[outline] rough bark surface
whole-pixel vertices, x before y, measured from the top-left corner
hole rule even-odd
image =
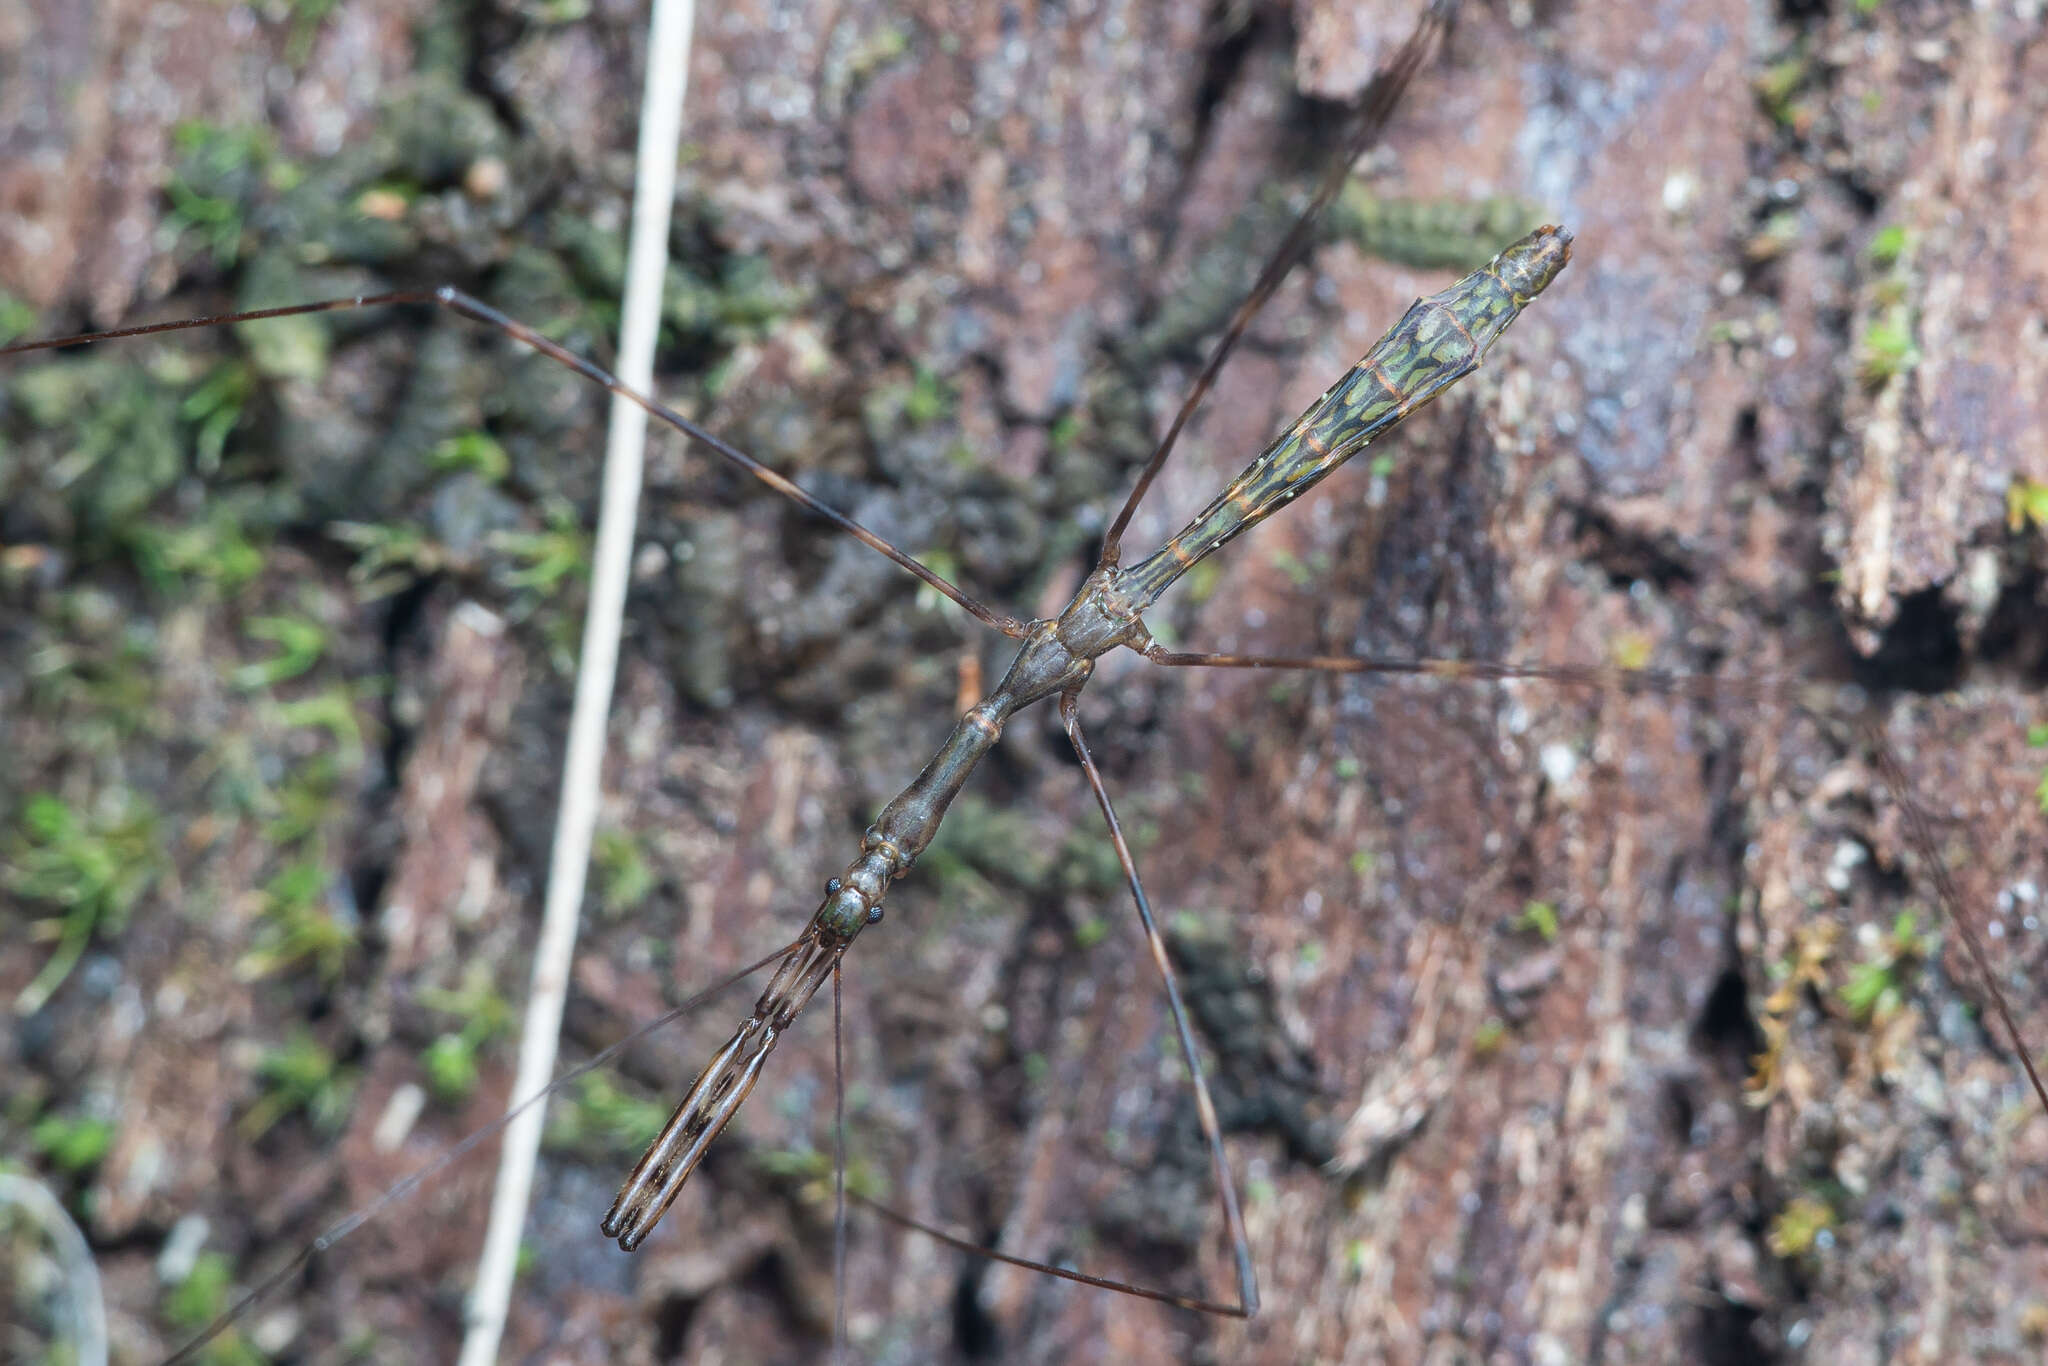
[[[1370,192],[1455,207],[1510,200],[1577,233],[1574,263],[1452,398],[1163,602],[1155,624],[1190,648],[1507,658],[1810,680],[1828,708],[1103,665],[1083,705],[1196,1012],[1250,1225],[1266,1310],[1236,1325],[990,1267],[857,1217],[845,1288],[855,1354],[882,1362],[2038,1361],[2048,1326],[2048,1134],[1861,727],[1874,726],[1904,765],[2031,1048],[2047,1048],[2048,787],[2048,25],[2036,4],[1511,1],[1467,10],[1360,175]],[[351,316],[308,330],[173,338],[0,367],[0,1000],[24,991],[53,950],[30,932],[111,848],[134,893],[45,1007],[0,1030],[0,1144],[77,1210],[106,1276],[117,1361],[154,1360],[181,1336],[158,1253],[196,1233],[243,1283],[505,1104],[513,1048],[490,1012],[522,996],[551,823],[582,584],[544,571],[590,517],[605,405],[571,378],[451,319]],[[1061,604],[1290,194],[1299,194],[1411,4],[757,2],[700,13],[661,387],[713,427],[1011,611]],[[323,7],[35,0],[0,24],[0,316],[38,334],[447,279],[602,355],[621,250],[645,16],[624,0],[359,0]],[[1229,1262],[1182,1066],[1098,820],[1051,714],[1020,718],[847,968],[853,1179],[1005,1250],[1189,1292],[1226,1293]],[[1003,653],[883,561],[667,440],[654,450],[604,797],[608,851],[575,972],[570,1051],[594,1049],[794,934],[872,816],[942,737],[967,668],[1000,669]],[[830,1006],[816,1007],[657,1237],[628,1259],[595,1229],[649,1110],[664,1111],[743,1008],[744,987],[558,1104],[506,1360],[822,1360],[832,1325]],[[1131,535],[1149,549],[1448,272],[1368,227],[1322,240],[1256,327]],[[325,1258],[242,1325],[240,1346],[274,1360],[449,1360],[491,1178],[472,1161]],[[264,1059],[294,1039],[330,1068],[293,1093]],[[207,380],[242,383],[238,423],[209,445]],[[431,1055],[477,1069],[408,1115]],[[288,673],[285,621],[317,629],[312,662]],[[105,1137],[66,1167],[59,1133]]]

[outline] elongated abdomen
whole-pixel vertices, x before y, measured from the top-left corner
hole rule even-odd
[[[1416,302],[1351,371],[1324,393],[1183,530],[1126,575],[1125,582],[1141,609],[1188,567],[1289,502],[1386,431],[1476,369],[1489,346],[1569,261],[1571,234],[1548,225],[1536,230],[1440,293]]]

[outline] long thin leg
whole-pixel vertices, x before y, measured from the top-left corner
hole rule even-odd
[[[836,1363],[843,1361],[847,1343],[845,1275],[847,1260],[847,1217],[845,1096],[843,1061],[843,980],[841,964],[835,961],[832,974],[833,994],[833,1041],[835,1118],[834,1131],[835,1156],[834,1281],[834,1331],[832,1360]]]
[[[1618,666],[1517,664],[1497,661],[1412,657],[1333,656],[1280,656],[1177,652],[1153,645],[1142,652],[1149,661],[1162,666],[1314,671],[1360,675],[1431,677],[1463,681],[1537,681],[1635,694],[1654,694],[1712,700],[1782,701],[1816,710],[1826,709],[1820,699],[1826,688],[1803,678],[1760,676],[1737,678],[1663,670],[1622,668]]]
[[[1881,733],[1873,726],[1865,726],[1865,737],[1873,749],[1879,774],[1904,813],[1908,838],[1927,867],[1948,922],[1954,925],[1964,941],[1977,974],[1992,995],[1995,1010],[2044,1111],[2048,1111],[2048,1091],[2021,1036],[2003,990],[1999,986],[1987,954],[1975,930],[1962,911],[1961,898],[1935,840],[1931,823],[1924,809],[1909,796],[1910,784],[1899,760]]]
[[[1426,676],[1463,680],[1534,680],[1630,693],[1656,693],[1697,699],[1784,703],[1820,714],[1826,710],[1813,700],[1820,689],[1805,680],[1760,677],[1729,679],[1710,675],[1603,667],[1518,665],[1487,661],[1319,656],[1271,656],[1174,652],[1152,645],[1143,654],[1160,665],[1315,671],[1355,674]],[[2048,1091],[2020,1034],[2008,1002],[1938,848],[1927,813],[1910,795],[1910,783],[1894,752],[1875,726],[1862,727],[1883,781],[1904,814],[1909,839],[1927,867],[1945,918],[1961,935],[1975,971],[1993,998],[1994,1008],[2043,1110],[2048,1114]]]
[[[1215,1110],[1175,976],[1167,952],[1124,833],[1078,722],[1078,693],[1067,692],[1060,699],[1061,719],[1105,820],[1116,853],[1140,917],[1151,955],[1162,979],[1181,1052],[1189,1068],[1196,1097],[1198,1116],[1209,1149],[1235,1262],[1240,1310],[1246,1318],[1257,1313],[1259,1297],[1248,1241]]]
[[[1218,1122],[1175,976],[1125,836],[1078,723],[1077,696],[1065,693],[1061,700],[1061,716],[1110,831],[1112,842],[1132,892],[1153,957],[1164,983],[1180,1049],[1193,1079],[1199,1117],[1216,1176],[1235,1263],[1239,1299],[1234,1303],[1218,1302],[1140,1286],[1000,1252],[885,1206],[856,1192],[847,1193],[853,1201],[903,1227],[924,1234],[959,1251],[1067,1281],[1213,1315],[1243,1319],[1252,1317],[1259,1308],[1259,1295],[1247,1237]]]
[[[501,1131],[522,1113],[607,1062],[638,1041],[695,1009],[784,956],[795,944],[791,944],[718,981],[556,1078],[548,1087],[520,1101],[497,1119],[470,1134],[381,1193],[367,1205],[346,1216],[296,1252],[283,1267],[269,1275],[226,1308],[203,1329],[166,1359],[165,1366],[196,1360],[205,1347],[292,1280],[316,1258],[411,1196],[416,1190]]]
[[[1011,637],[1022,637],[1026,624],[975,599],[907,552],[821,500],[792,481],[650,395],[625,384],[612,373],[454,287],[444,286],[430,290],[399,291],[123,328],[105,332],[19,343],[0,349],[0,357],[102,341],[309,314],[398,305],[434,305],[495,329],[647,411],[651,415],[719,455],[731,464],[901,566],[991,628]]]
[[[1241,337],[1305,250],[1316,219],[1337,195],[1358,159],[1375,143],[1410,82],[1455,14],[1458,0],[1432,0],[1406,42],[1376,74],[1361,101],[1354,127],[1341,155],[1333,159],[1308,206],[1294,224],[1238,309],[1184,398],[1170,426],[1151,455],[1104,539],[1097,568],[1115,566],[1119,561],[1122,534],[1174,448],[1178,438]]]

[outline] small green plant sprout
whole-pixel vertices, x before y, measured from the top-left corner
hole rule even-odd
[[[365,758],[365,741],[354,694],[347,684],[337,683],[315,694],[278,705],[276,712],[279,721],[287,727],[324,730],[334,743],[342,765],[351,769],[359,767]]]
[[[224,1254],[204,1250],[194,1257],[188,1271],[165,1291],[160,1310],[166,1323],[185,1336],[201,1331],[227,1311],[234,1298],[234,1277],[232,1265]],[[264,1366],[266,1359],[235,1327],[230,1327],[203,1348],[197,1360],[207,1366]]]
[[[614,916],[622,915],[640,906],[657,887],[659,879],[639,840],[629,831],[614,828],[598,831],[593,842],[592,857],[598,876],[600,901],[606,912]]]
[[[512,566],[499,574],[499,582],[509,589],[529,589],[543,595],[551,594],[570,579],[588,579],[590,557],[590,539],[567,506],[553,507],[547,514],[547,530],[537,532],[501,531],[492,533],[487,542],[490,548],[512,560]]]
[[[957,556],[944,548],[928,548],[920,552],[919,558],[941,576],[953,581],[961,575],[961,566]],[[943,595],[928,585],[921,584],[915,594],[915,607],[921,612],[960,612],[959,608]]]
[[[2048,531],[2048,482],[2039,481],[2023,476],[2016,476],[2008,486],[2006,498],[2008,531],[2016,535],[2026,530]]]
[[[265,616],[252,619],[244,626],[244,634],[252,640],[275,643],[280,651],[269,658],[243,665],[233,675],[236,686],[251,691],[265,689],[302,675],[317,665],[327,646],[327,631],[321,624],[306,617],[288,616]]]
[[[180,416],[197,427],[194,437],[194,468],[200,475],[211,476],[219,470],[226,443],[256,393],[256,374],[250,365],[241,361],[229,361],[212,367],[180,405]]]
[[[920,364],[915,370],[912,381],[903,399],[902,410],[905,419],[913,426],[925,426],[941,420],[950,414],[953,400],[949,389],[937,373]]]
[[[1306,590],[1318,581],[1317,570],[1288,551],[1280,550],[1272,553],[1270,557],[1271,563],[1289,578],[1296,589]]]
[[[1889,933],[1877,943],[1873,956],[1854,967],[1838,995],[1859,1023],[1882,1025],[1895,1017],[1904,1006],[1904,992],[1900,981],[1904,969],[1913,961],[1927,957],[1934,945],[1934,936],[1920,933],[1915,912],[1901,911]]]
[[[1766,1236],[1767,1246],[1774,1256],[1785,1259],[1802,1257],[1831,1244],[1835,1215],[1827,1202],[1810,1195],[1800,1195],[1792,1199],[1772,1220]]]
[[[1769,974],[1775,985],[1758,1013],[1758,1025],[1764,1047],[1751,1057],[1751,1071],[1745,1082],[1745,1099],[1753,1108],[1764,1108],[1777,1098],[1784,1086],[1791,1017],[1807,990],[1824,994],[1827,984],[1826,968],[1840,931],[1832,921],[1814,921],[1798,930],[1792,954],[1769,965]]]
[[[1490,1016],[1474,1030],[1470,1047],[1474,1060],[1486,1060],[1496,1055],[1505,1041],[1507,1030],[1505,1022],[1499,1016]]]
[[[835,1199],[832,1152],[809,1147],[788,1149],[763,1150],[755,1155],[755,1164],[767,1174],[797,1185],[799,1199],[813,1208],[829,1208]],[[846,1169],[846,1189],[855,1198],[879,1201],[887,1195],[887,1183],[872,1165],[849,1153]]]
[[[1797,98],[1808,85],[1810,67],[1804,53],[1796,53],[1768,66],[1752,83],[1759,102],[1769,117],[1779,126],[1798,131],[1813,120],[1811,99]]]
[[[269,154],[268,140],[259,131],[222,129],[197,121],[187,121],[172,130],[177,162],[164,188],[171,205],[164,228],[177,238],[190,238],[211,255],[216,266],[224,270],[233,266],[241,254],[246,201],[258,185],[254,174]]]
[[[1867,326],[1857,346],[1857,361],[1859,377],[1866,388],[1876,390],[1912,369],[1920,359],[1913,337],[1911,315],[1904,305],[1894,305]]]
[[[310,964],[322,982],[337,980],[357,942],[352,915],[339,914],[328,906],[328,874],[316,847],[309,856],[291,864],[270,881],[261,893],[261,923],[254,946],[236,963],[237,976],[251,982],[300,964]]]
[[[545,1136],[546,1145],[553,1150],[575,1150],[593,1155],[637,1152],[654,1139],[669,1116],[669,1106],[628,1094],[604,1071],[595,1071],[580,1077],[572,1095],[564,1103],[550,1107]]]
[[[1900,225],[1888,225],[1877,232],[1872,238],[1867,248],[1867,257],[1873,266],[1882,270],[1889,270],[1896,266],[1904,257],[1908,244],[1907,230]]]
[[[2027,740],[2030,747],[2048,749],[2048,722],[2031,724],[2027,733]],[[2035,794],[2037,806],[2043,815],[2048,815],[2048,766],[2044,766]]]
[[[1546,943],[1554,943],[1559,929],[1559,916],[1554,904],[1542,901],[1529,901],[1513,922],[1514,929],[1534,932]]]
[[[1609,661],[1616,668],[1628,670],[1644,670],[1651,664],[1655,644],[1647,633],[1636,631],[1623,631],[1611,640],[1608,651]]]
[[[285,1043],[266,1052],[256,1068],[264,1092],[237,1124],[243,1138],[253,1142],[289,1115],[302,1111],[315,1128],[328,1133],[336,1132],[346,1120],[353,1097],[355,1082],[354,1070],[341,1065],[330,1052],[309,1034],[302,1031]]]
[[[420,578],[453,567],[454,560],[447,548],[414,526],[338,522],[330,525],[327,533],[358,552],[349,576],[363,601],[373,601],[405,589]]]
[[[36,329],[38,320],[34,309],[20,299],[4,290],[0,290],[0,345],[5,345],[15,340],[28,335]]]
[[[296,766],[283,785],[272,793],[266,790],[265,797],[275,799],[266,802],[262,838],[273,846],[291,846],[317,833],[333,812],[339,787],[340,766],[333,756],[322,754]]]
[[[59,907],[60,915],[33,923],[31,935],[57,944],[49,961],[14,1001],[16,1013],[27,1016],[42,1008],[74,969],[93,938],[119,934],[137,902],[153,888],[166,869],[156,813],[144,799],[125,788],[108,793],[85,815],[52,794],[37,794],[26,800],[7,863],[0,866],[0,886],[24,900]]]
[[[114,1135],[114,1125],[105,1118],[51,1114],[38,1118],[31,1131],[31,1142],[36,1151],[62,1171],[75,1175],[89,1171],[98,1165],[110,1148]]]
[[[438,1035],[420,1056],[431,1092],[443,1101],[460,1101],[473,1092],[479,1076],[477,1057],[488,1044],[511,1033],[515,1017],[509,1003],[499,994],[482,964],[472,964],[461,986],[454,990],[431,989],[420,992],[421,1003],[433,1010],[455,1016],[461,1021],[460,1029]]]
[[[166,525],[140,521],[126,531],[125,542],[140,574],[157,592],[172,593],[189,582],[231,593],[255,579],[263,571],[263,551],[248,539],[245,529],[229,507],[216,503],[196,522]]]
[[[442,440],[431,455],[432,468],[443,473],[470,472],[490,483],[501,482],[510,471],[510,457],[501,444],[487,433],[474,431]]]

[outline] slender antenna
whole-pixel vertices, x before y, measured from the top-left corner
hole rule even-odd
[[[201,1350],[272,1295],[296,1279],[305,1268],[325,1252],[411,1197],[414,1192],[516,1121],[528,1108],[540,1105],[546,1098],[604,1065],[630,1047],[785,956],[795,945],[794,941],[710,985],[564,1073],[538,1092],[522,1099],[498,1119],[474,1131],[386,1189],[371,1202],[342,1218],[300,1249],[290,1259],[219,1313],[209,1324],[167,1358],[163,1366],[176,1366],[197,1359]]]

